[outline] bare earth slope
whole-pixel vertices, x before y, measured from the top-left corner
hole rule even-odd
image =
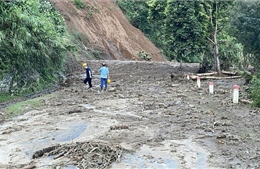
[[[63,15],[66,20],[67,25],[69,29],[73,33],[80,33],[83,35],[87,36],[89,40],[93,47],[101,49],[107,52],[108,58],[106,59],[127,60],[140,60],[137,54],[141,51],[145,51],[151,54],[153,61],[164,61],[165,59],[160,55],[160,51],[147,39],[141,31],[132,26],[123,14],[121,10],[115,4],[112,0],[82,0],[87,6],[83,9],[77,9],[71,0],[51,0],[60,11]]]

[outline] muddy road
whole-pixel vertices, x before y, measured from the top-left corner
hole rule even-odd
[[[33,99],[22,102],[18,110],[24,113],[1,124],[0,129],[0,168],[10,169],[23,168],[55,169],[62,168],[66,169],[83,168],[160,168],[178,169],[237,168],[245,169],[250,168],[255,169],[260,168],[260,110],[241,103],[232,104],[232,88],[234,84],[240,85],[240,96],[245,98],[247,87],[243,85],[244,79],[214,80],[215,95],[208,94],[208,81],[202,81],[200,90],[196,85],[195,81],[184,79],[182,75],[186,72],[194,72],[196,68],[172,63],[165,63],[114,61],[107,61],[111,76],[112,82],[109,86],[109,90],[105,92],[98,92],[99,86],[99,76],[97,70],[102,62],[96,61],[89,62],[94,74],[93,83],[93,90],[88,90],[86,85],[82,84],[85,75],[83,70],[72,75],[67,87],[63,87],[59,90]],[[59,152],[56,147],[56,155],[46,148],[59,145]],[[34,154],[40,150],[45,150],[46,154]],[[9,107],[0,109],[3,115]]]

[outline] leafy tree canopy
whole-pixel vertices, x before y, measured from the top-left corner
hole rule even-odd
[[[49,81],[54,77],[55,72],[62,70],[63,59],[63,55],[70,43],[67,34],[65,23],[61,16],[53,7],[50,2],[43,0],[18,0],[14,1],[0,1],[0,76],[6,73],[13,75],[12,83],[18,83],[18,86],[28,86],[26,79],[33,74],[38,73],[41,79]]]
[[[236,6],[233,13],[232,12],[231,23],[232,25],[231,30],[232,34],[244,45],[244,48],[245,52],[253,54],[255,56],[254,59],[255,66],[259,69],[260,61],[260,8],[260,0],[256,0],[252,1],[248,0],[249,1],[237,1]]]

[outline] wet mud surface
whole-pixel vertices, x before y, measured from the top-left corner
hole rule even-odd
[[[202,81],[200,89],[196,86],[196,82],[182,78],[184,73],[194,71],[192,67],[185,66],[180,68],[178,64],[170,63],[107,61],[110,70],[112,82],[109,86],[109,90],[105,92],[98,92],[99,88],[98,68],[101,62],[93,61],[89,63],[94,72],[93,85],[93,90],[88,90],[86,85],[82,81],[84,77],[84,70],[74,74],[68,86],[52,93],[40,97],[41,105],[19,116],[4,122],[0,127],[0,168],[71,168],[88,168],[78,164],[82,164],[83,157],[76,161],[64,155],[69,151],[66,145],[80,144],[79,149],[85,150],[83,156],[93,153],[96,149],[85,149],[83,145],[90,142],[104,144],[112,149],[120,146],[121,154],[110,163],[108,168],[169,168],[173,169],[208,168],[259,168],[260,154],[260,110],[241,103],[236,104],[232,103],[232,88],[234,84],[240,85],[240,96],[245,97],[246,86],[243,79],[214,80],[215,95],[210,95],[208,91],[209,81]],[[56,145],[64,146],[64,153],[58,159],[47,155],[37,158],[33,158],[33,154],[38,151]],[[93,162],[100,163],[100,168],[104,167],[100,161],[100,156],[111,153],[108,148],[98,155],[93,157]],[[1,108],[0,112],[5,113],[5,109]],[[173,73],[175,78],[170,78]]]

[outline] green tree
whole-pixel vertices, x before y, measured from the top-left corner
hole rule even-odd
[[[243,45],[240,43],[238,43],[237,39],[231,36],[224,31],[219,36],[219,40],[218,42],[220,51],[219,49],[220,67],[225,70],[229,70],[231,68],[229,67],[240,68],[242,67],[243,49]]]
[[[251,84],[249,93],[249,97],[253,99],[253,104],[251,105],[255,106],[260,107],[260,80],[259,76],[260,70],[260,18],[260,0],[251,1],[247,0],[248,1],[237,1],[236,4],[235,8],[233,14],[232,12],[231,23],[232,26],[231,33],[243,44],[246,60],[252,61],[250,62],[255,68],[255,75],[257,76],[253,76],[252,84]]]
[[[164,12],[166,17],[165,22],[165,36],[167,39],[167,50],[172,52],[170,54],[173,59],[180,61],[191,62],[197,62],[200,60],[200,56],[206,48],[207,44],[207,37],[210,35],[207,31],[207,24],[208,18],[205,12],[203,5],[198,1],[188,1],[168,0],[167,5]]]
[[[251,1],[247,0],[248,1],[237,1],[235,7],[234,11],[232,14],[231,21],[232,27],[231,32],[238,40],[238,41],[242,43],[244,47],[245,53],[249,54],[253,54],[251,55],[246,55],[249,56],[254,56],[252,61],[251,64],[253,64],[259,73],[260,67],[260,15],[260,0]]]
[[[209,27],[210,37],[208,37],[209,41],[212,43],[213,47],[214,58],[215,64],[215,68],[219,75],[220,73],[221,75],[221,71],[219,57],[220,53],[219,52],[219,48],[218,37],[223,31],[228,24],[229,16],[229,11],[233,2],[234,1],[226,1],[216,0],[212,0],[210,1],[205,1],[204,4],[206,4],[208,10],[207,13],[209,17]]]
[[[151,30],[150,24],[148,24],[148,6],[146,2],[147,0],[140,1],[132,0],[117,0],[116,2],[123,12],[125,14],[132,25],[139,29],[146,34],[149,35]]]
[[[158,47],[162,49],[163,54],[170,59],[172,59],[168,56],[170,56],[169,52],[167,52],[167,44],[165,34],[166,36],[165,29],[165,22],[166,16],[164,12],[167,4],[165,1],[157,0],[150,0],[146,2],[148,6],[148,23],[151,25],[152,29],[151,35],[148,37],[151,37],[152,42]]]
[[[1,67],[0,69],[2,74],[7,73],[12,75],[13,88],[16,87],[27,87],[32,85],[32,83],[39,83],[39,80],[48,82],[54,78],[56,72],[63,70],[63,55],[70,43],[67,34],[65,23],[61,16],[48,1],[32,0],[17,0],[15,1],[0,1],[0,31],[1,29],[0,38],[0,61]],[[34,75],[39,74],[39,78],[29,81],[28,79],[32,80],[30,76]]]
[[[203,1],[189,1],[167,0],[167,3],[157,0],[152,0],[148,2],[149,8],[149,15],[150,23],[154,24],[157,29],[162,30],[160,36],[163,45],[164,53],[172,59],[177,59],[178,61],[193,62],[197,62],[201,60],[203,56],[207,56],[211,54],[214,56],[216,70],[220,73],[219,49],[219,45],[217,40],[223,29],[226,25],[228,21],[228,10],[233,1],[219,1],[215,0]],[[211,47],[214,50],[210,51]],[[209,40],[212,44],[210,45]]]

